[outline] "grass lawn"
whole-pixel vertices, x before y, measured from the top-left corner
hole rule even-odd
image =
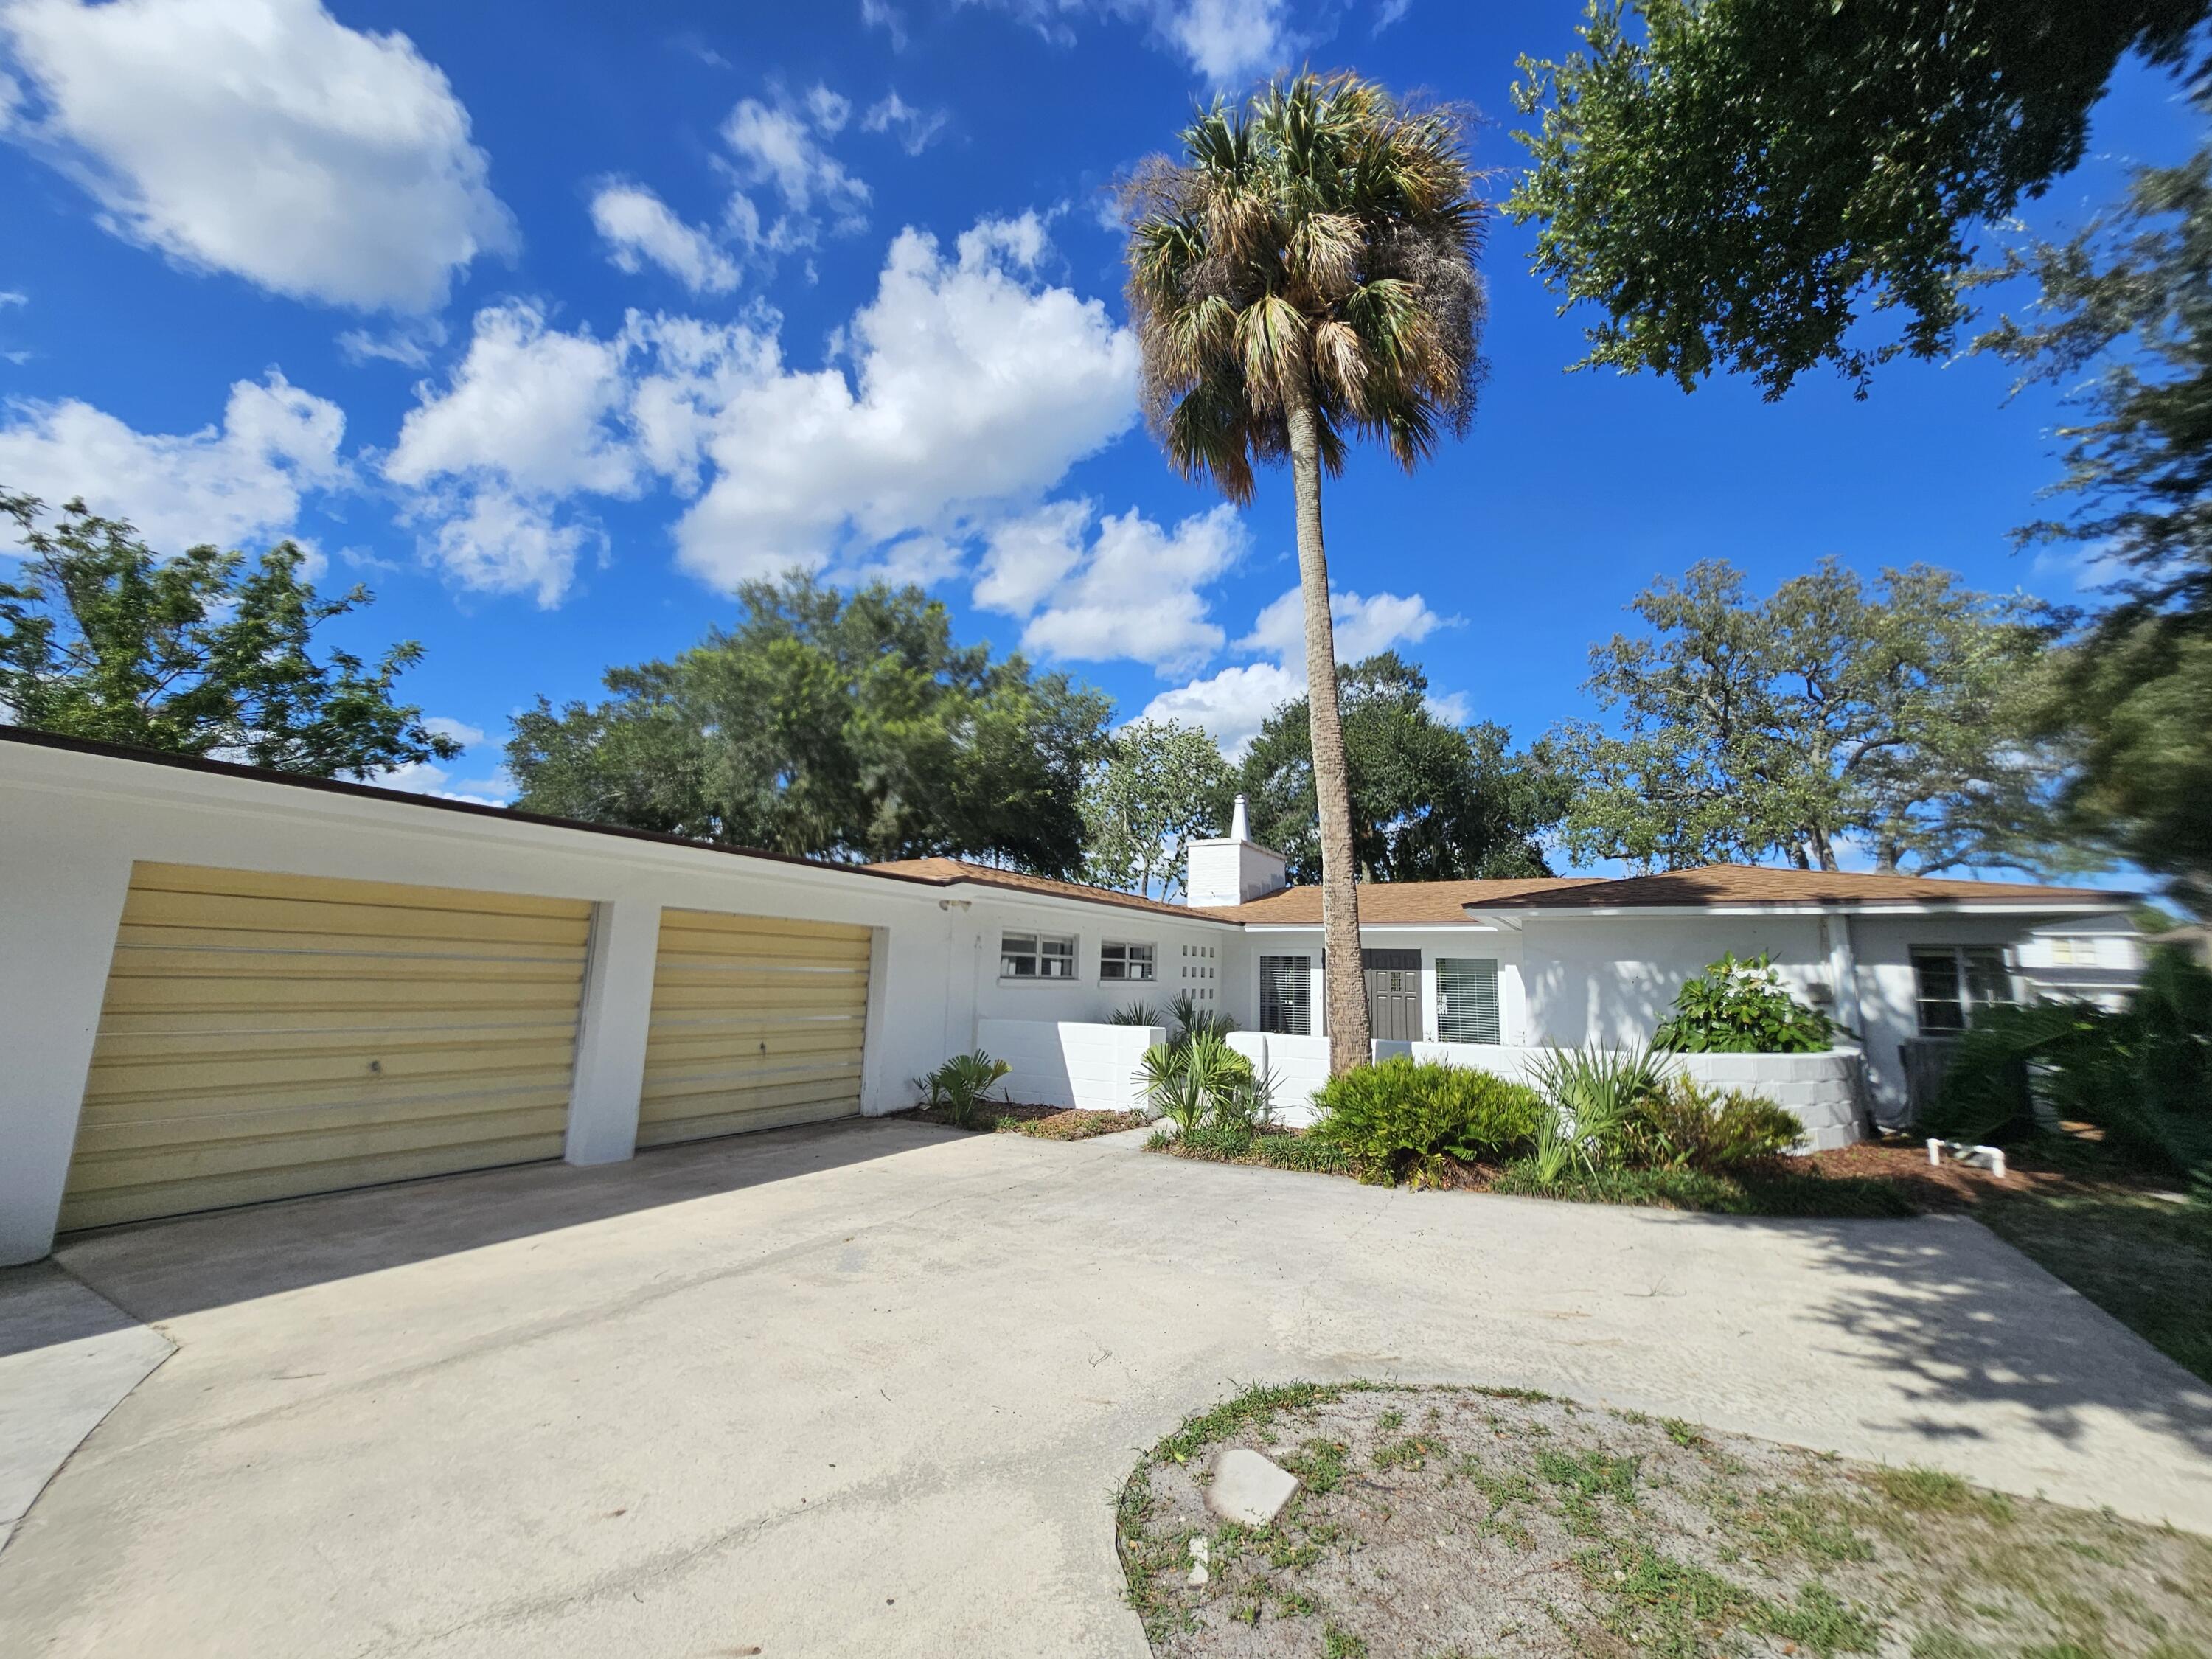
[[[1116,1531],[1130,1597],[1162,1659],[1322,1655],[1324,1659],[1474,1659],[1474,1656],[1911,1655],[1911,1659],[2095,1659],[2127,1653],[2175,1659],[2212,1652],[2212,1540],[1981,1490],[1942,1472],[1863,1465],[1672,1420],[1593,1408],[1518,1390],[1357,1385],[1259,1389],[1190,1420],[1140,1461],[1120,1497]],[[1258,1449],[1300,1476],[1303,1487],[1273,1525],[1257,1530],[1217,1520],[1204,1504],[1212,1456],[1228,1444]],[[1192,1585],[1192,1540],[1206,1540],[1206,1582]]]

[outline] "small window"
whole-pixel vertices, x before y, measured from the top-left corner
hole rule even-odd
[[[1152,981],[1155,978],[1155,947],[1149,944],[1106,942],[1101,947],[1100,976],[1102,980]]]
[[[1001,936],[1001,977],[1010,979],[1038,980],[1072,980],[1075,978],[1076,940],[1071,938],[1033,934],[1009,933]]]
[[[1919,1032],[1930,1036],[1954,1035],[1966,1030],[1977,1009],[2013,1001],[2010,977],[2001,946],[1913,947],[1910,954],[1915,977],[1917,1017]]]

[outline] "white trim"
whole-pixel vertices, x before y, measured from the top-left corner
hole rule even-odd
[[[2113,907],[2105,902],[2025,900],[1955,902],[1945,901],[1850,901],[1813,902],[1754,902],[1686,906],[1645,905],[1571,908],[1515,907],[1514,915],[1564,919],[1682,918],[1729,916],[1902,915],[1906,916],[2074,915],[2108,915]],[[1502,920],[1502,912],[1477,910],[1469,905],[1470,914],[1480,914],[1487,920]]]

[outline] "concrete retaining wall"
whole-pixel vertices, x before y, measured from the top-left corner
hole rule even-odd
[[[1162,1028],[1066,1022],[1030,1021],[987,1018],[977,1021],[978,1047],[995,1058],[1008,1061],[1014,1068],[1001,1087],[1006,1098],[1017,1103],[1087,1109],[1131,1110],[1141,1094],[1136,1074],[1146,1049],[1167,1036]]]

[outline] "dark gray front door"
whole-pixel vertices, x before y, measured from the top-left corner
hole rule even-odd
[[[1419,950],[1364,949],[1363,960],[1372,1037],[1389,1041],[1419,1041],[1424,1036],[1421,998],[1421,960]]]

